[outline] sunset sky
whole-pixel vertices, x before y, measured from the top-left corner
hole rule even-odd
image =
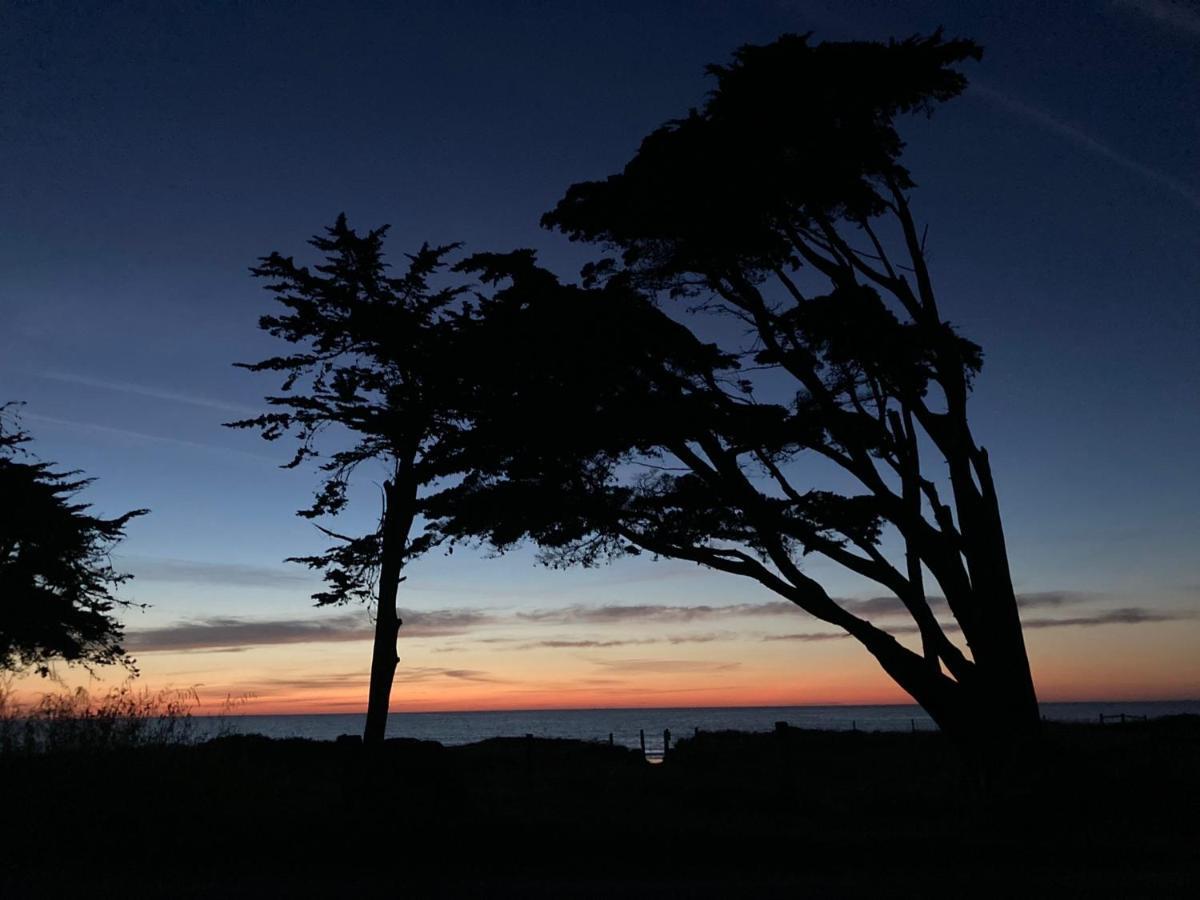
[[[619,170],[645,133],[703,100],[706,63],[724,61],[737,45],[812,30],[817,39],[884,38],[944,28],[985,45],[967,93],[931,118],[906,122],[907,162],[920,186],[912,203],[925,222],[944,314],[987,351],[972,416],[996,472],[1035,677],[1042,700],[1200,698],[1200,296],[1200,13],[1168,0],[979,4],[984,14],[951,2],[440,3],[83,4],[49,17],[35,3],[0,11],[4,103],[0,103],[0,400],[27,400],[22,417],[39,456],[98,479],[83,496],[105,515],[145,506],[114,561],[136,577],[122,595],[150,607],[124,616],[146,687],[194,687],[209,706],[249,693],[245,712],[350,712],[365,708],[370,626],[365,608],[314,609],[315,576],[282,560],[323,546],[311,524],[294,516],[316,484],[312,472],[280,470],[288,450],[220,424],[257,411],[272,382],[231,367],[276,351],[255,323],[272,302],[246,270],[269,250],[304,256],[306,239],[344,211],[359,229],[390,222],[392,254],[459,239],[471,250],[537,247],[542,263],[571,278],[588,251],[536,226],[570,183]],[[393,710],[908,702],[861,648],[750,582],[678,562],[638,559],[591,571],[548,571],[525,549],[496,560],[464,547],[416,562],[401,589],[403,627]],[[878,625],[904,625],[877,588],[816,559],[805,570]],[[347,516],[360,526],[378,514],[368,502]],[[54,686],[26,679],[29,693]]]

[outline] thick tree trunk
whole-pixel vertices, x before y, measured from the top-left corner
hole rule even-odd
[[[395,479],[384,484],[385,509],[383,515],[381,557],[377,596],[376,624],[373,647],[366,722],[364,730],[364,744],[379,746],[384,740],[390,703],[390,696],[398,659],[396,643],[401,622],[397,609],[397,596],[409,533],[414,516],[415,484],[411,482],[410,466],[398,466]]]

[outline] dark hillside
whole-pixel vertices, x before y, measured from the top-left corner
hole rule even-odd
[[[678,743],[663,766],[646,765],[635,752],[599,744],[515,738],[448,749],[430,742],[390,741],[375,755],[357,745],[231,737],[201,745],[6,757],[0,763],[5,807],[3,896],[53,896],[85,890],[89,896],[391,896],[395,895],[554,896],[1183,896],[1200,875],[1200,719],[1183,717],[1113,726],[1050,726],[1043,748],[981,784],[938,734],[827,733],[785,729],[773,734],[707,733]],[[366,867],[381,844],[387,868]]]

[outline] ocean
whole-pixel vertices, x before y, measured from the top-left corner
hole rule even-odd
[[[455,746],[491,738],[533,735],[537,737],[608,741],[610,733],[615,744],[637,749],[644,731],[648,753],[661,752],[665,731],[669,730],[673,741],[701,731],[771,731],[777,722],[810,729],[877,731],[936,730],[936,726],[917,705],[882,705],[878,706],[823,706],[707,708],[646,708],[451,712],[393,712],[389,718],[387,736],[429,740]],[[273,738],[304,738],[331,741],[344,734],[361,734],[365,717],[361,714],[321,714],[313,715],[254,715],[194,718],[197,737],[225,733],[259,734]],[[1040,708],[1046,720],[1099,722],[1099,716],[1145,716],[1149,718],[1181,714],[1200,715],[1200,700],[1188,701],[1043,703]]]

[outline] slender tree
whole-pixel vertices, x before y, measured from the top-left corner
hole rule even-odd
[[[283,376],[280,393],[265,398],[274,411],[229,424],[233,427],[258,429],[267,441],[291,433],[298,444],[288,468],[318,457],[322,477],[312,503],[297,514],[310,520],[336,516],[347,508],[352,477],[364,463],[378,463],[383,469],[382,509],[377,525],[364,533],[346,535],[318,523],[318,528],[334,542],[324,553],[290,559],[323,571],[326,588],[312,596],[319,605],[366,601],[375,605],[375,629],[364,740],[371,745],[383,741],[397,657],[396,643],[401,623],[396,602],[405,567],[433,545],[435,534],[426,531],[420,518],[422,489],[437,477],[427,457],[461,429],[450,402],[456,377],[450,345],[456,326],[458,288],[435,288],[431,283],[453,246],[423,247],[411,256],[403,276],[391,277],[382,252],[386,226],[360,235],[340,215],[333,227],[310,242],[325,258],[313,270],[275,252],[262,259],[252,274],[263,279],[287,312],[261,317],[260,328],[296,347],[294,352],[240,367]]]
[[[738,50],[730,65],[709,67],[717,85],[702,107],[650,134],[620,174],[573,186],[542,224],[616,252],[585,267],[583,287],[561,285],[526,254],[476,257],[467,265],[501,288],[482,310],[489,332],[474,360],[486,359],[485,346],[501,347],[514,365],[487,364],[491,376],[478,387],[475,469],[462,489],[437,501],[442,532],[459,539],[482,536],[500,548],[530,536],[559,564],[590,563],[603,556],[646,551],[753,579],[817,618],[847,631],[943,728],[975,744],[1036,730],[1039,720],[989,458],[969,426],[966,403],[981,362],[981,348],[957,334],[940,312],[924,236],[910,204],[914,182],[901,161],[900,114],[930,112],[966,87],[958,65],[981,55],[976,44],[934,35],[894,43],[813,43],[800,35]],[[887,589],[912,622],[890,633],[833,596],[802,568],[805,554],[818,554]],[[659,296],[689,301],[683,309],[655,305]],[[917,636],[917,650],[896,639],[907,630]],[[696,336],[699,328],[719,341],[710,345]],[[513,400],[528,412],[512,416]]]
[[[148,510],[134,510],[112,519],[91,515],[88,505],[73,499],[92,481],[76,471],[59,471],[30,455],[25,445],[31,440],[15,420],[13,403],[0,407],[0,671],[33,670],[47,677],[55,660],[88,666],[119,664],[135,672],[134,662],[121,647],[123,629],[115,614],[132,603],[117,597],[115,590],[132,576],[114,571],[108,554],[123,537],[126,523]]]

